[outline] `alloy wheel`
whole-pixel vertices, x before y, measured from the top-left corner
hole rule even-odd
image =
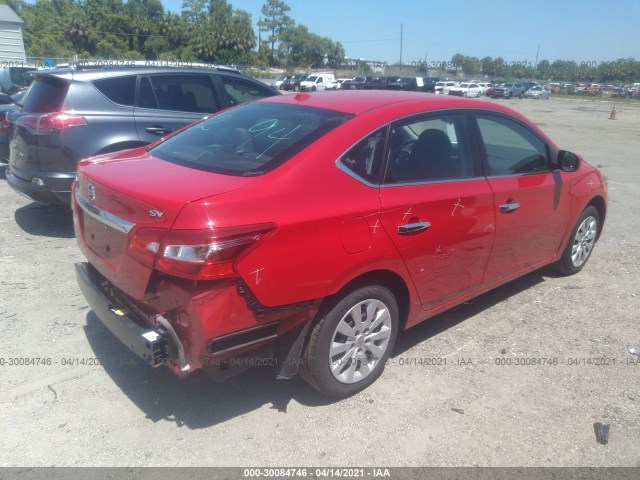
[[[576,232],[573,242],[571,258],[573,266],[577,268],[581,267],[587,260],[593,248],[597,234],[597,220],[592,216],[588,216],[582,222]]]
[[[367,377],[375,368],[388,350],[392,333],[392,319],[388,308],[382,301],[375,299],[367,299],[356,304],[342,317],[333,334],[329,352],[329,367],[334,378],[341,383],[352,384],[360,381]]]

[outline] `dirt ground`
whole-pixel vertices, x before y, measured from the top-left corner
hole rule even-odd
[[[346,401],[328,402],[299,380],[277,381],[260,367],[220,383],[198,374],[180,382],[164,369],[153,370],[134,358],[103,326],[87,306],[74,280],[73,263],[82,260],[74,238],[70,211],[39,205],[19,196],[0,178],[0,338],[1,466],[640,466],[640,357],[628,353],[629,347],[640,347],[640,214],[640,104],[618,104],[616,120],[609,120],[612,103],[594,100],[553,98],[549,100],[489,100],[510,105],[538,123],[561,147],[583,154],[589,162],[600,167],[609,180],[610,202],[604,233],[584,271],[574,277],[559,277],[546,270],[531,274],[424,323],[399,336],[398,345],[382,377],[371,387]],[[596,421],[611,425],[608,445],[597,444],[593,426]],[[12,365],[12,359],[41,358],[40,365]]]

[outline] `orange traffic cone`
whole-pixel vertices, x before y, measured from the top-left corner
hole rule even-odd
[[[611,120],[616,120],[616,105],[614,104],[612,111],[609,118]]]

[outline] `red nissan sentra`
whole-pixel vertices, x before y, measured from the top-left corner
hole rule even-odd
[[[93,310],[113,334],[152,366],[166,365],[180,375],[243,358],[262,358],[261,364],[275,365],[279,378],[290,378],[298,372],[321,393],[336,397],[348,396],[366,387],[381,375],[398,333],[442,311],[533,270],[552,263],[565,275],[582,270],[601,232],[607,209],[607,193],[602,174],[575,154],[562,150],[522,115],[495,103],[410,92],[357,91],[272,97],[221,112],[150,146],[86,159],[79,164],[73,202],[76,236],[88,262],[75,265],[79,285]]]

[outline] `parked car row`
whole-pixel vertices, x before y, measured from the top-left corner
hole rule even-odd
[[[552,93],[556,94],[577,95],[615,98],[640,99],[640,88],[636,85],[605,85],[593,83],[583,83],[553,82],[548,85]]]
[[[499,104],[388,89],[376,93],[363,88],[327,95],[279,95],[276,90],[231,70],[135,68],[91,69],[62,68],[37,73],[30,89],[9,116],[10,158],[7,180],[14,189],[44,203],[71,203],[75,236],[86,261],[74,266],[79,287],[95,314],[118,339],[151,367],[167,367],[181,378],[204,368],[221,370],[234,363],[270,365],[279,379],[299,374],[323,395],[348,397],[371,385],[383,372],[399,332],[544,265],[553,265],[562,275],[576,274],[585,266],[602,231],[607,209],[607,190],[602,174],[579,156],[560,148],[538,127],[518,113]]]
[[[342,83],[342,89],[369,90],[394,90],[411,91],[434,92],[439,78],[435,77],[420,77],[398,76],[382,76],[378,77],[366,76],[358,76]]]
[[[272,87],[287,91],[346,90],[360,90],[381,89],[434,92],[436,83],[440,80],[436,77],[431,77],[371,76],[358,76],[351,78],[336,78],[332,72],[319,72],[307,75],[303,74],[298,74],[291,76],[279,76],[270,83]]]

